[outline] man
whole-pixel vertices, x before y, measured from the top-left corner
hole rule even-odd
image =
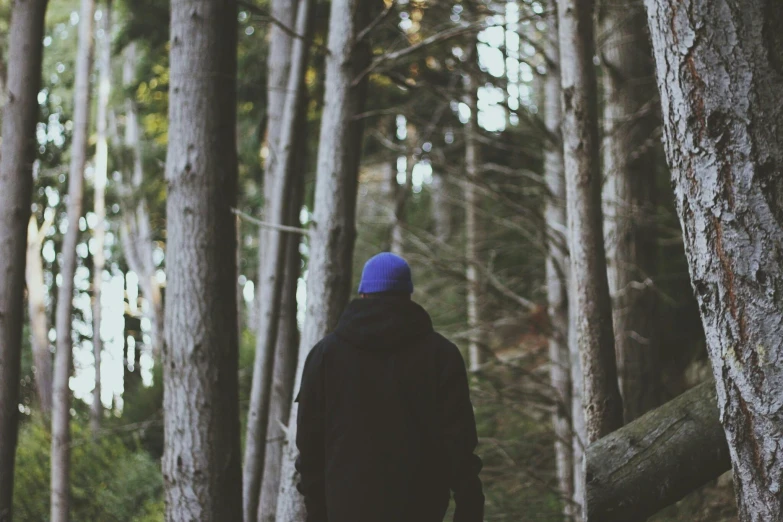
[[[474,454],[477,438],[464,361],[457,347],[434,331],[428,312],[410,299],[413,289],[410,267],[400,256],[382,252],[365,263],[359,290],[360,298],[350,302],[336,329],[315,346],[306,360],[299,397],[297,445],[300,453],[296,466],[301,475],[299,491],[304,495],[308,522],[442,522],[453,491],[455,502],[454,522],[482,522],[484,499],[479,473],[482,461]]]

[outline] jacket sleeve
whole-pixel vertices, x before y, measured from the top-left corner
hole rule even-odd
[[[478,442],[475,419],[470,397],[467,374],[464,361],[456,346],[450,345],[440,382],[441,433],[442,441],[446,454],[446,470],[450,488],[454,495],[455,505],[454,522],[483,522],[484,498],[482,485],[479,475],[482,465],[481,459],[474,453]]]
[[[305,362],[301,386],[297,399],[298,403],[296,443],[299,453],[296,463],[296,468],[300,475],[300,481],[296,489],[303,495],[307,513],[306,522],[327,522],[325,491],[324,410],[322,359],[322,348],[320,344],[312,349]]]

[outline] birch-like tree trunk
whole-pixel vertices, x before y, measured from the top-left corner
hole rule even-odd
[[[111,86],[111,60],[112,0],[107,0],[102,10],[102,35],[99,40],[98,65],[99,73],[97,115],[97,137],[94,182],[94,212],[98,221],[94,230],[93,275],[93,298],[92,302],[93,320],[93,347],[95,371],[95,385],[93,391],[93,402],[91,406],[91,428],[94,434],[100,429],[103,415],[103,406],[101,400],[101,357],[103,346],[101,335],[102,308],[101,303],[103,276],[105,265],[105,256],[106,212],[105,195],[108,176],[108,109]]]
[[[603,190],[604,220],[608,282],[613,303],[613,317],[618,378],[623,401],[625,422],[631,421],[659,404],[661,391],[659,351],[656,342],[654,317],[656,297],[652,284],[656,263],[655,202],[656,148],[653,134],[658,124],[653,60],[646,25],[646,17],[642,3],[634,0],[625,0],[617,2],[602,2],[600,17],[604,40],[602,45],[604,110],[603,165],[605,181]]]
[[[233,0],[176,0],[172,2],[170,63],[169,144],[166,162],[167,198],[167,304],[165,308],[164,395],[165,444],[163,464],[167,522],[209,522],[238,521],[242,518],[241,459],[238,401],[237,275],[235,218],[232,211],[237,201],[236,96],[237,55],[237,3]]]
[[[550,380],[555,396],[555,410],[553,414],[555,441],[556,471],[559,491],[564,503],[564,515],[567,520],[571,517],[574,488],[574,468],[571,423],[572,393],[571,389],[570,360],[568,341],[569,333],[568,295],[569,261],[567,253],[567,226],[565,186],[562,143],[558,141],[549,144],[544,154],[544,170],[549,196],[546,205],[545,214],[548,249],[546,268],[548,310],[551,327],[551,336],[549,341],[550,367]],[[551,136],[559,138],[562,118],[560,75],[556,65],[559,61],[556,17],[552,16],[548,20],[547,52],[551,65],[547,73],[544,86],[544,118],[547,129]]]
[[[68,190],[67,217],[67,227],[62,244],[61,263],[62,282],[59,289],[56,316],[56,346],[53,387],[52,436],[51,461],[51,522],[68,522],[70,498],[70,421],[71,393],[69,385],[72,363],[72,321],[74,289],[74,277],[77,264],[76,248],[80,237],[79,221],[82,216],[83,196],[83,181],[88,141],[91,90],[90,79],[93,57],[93,33],[95,0],[81,0],[78,43],[74,87],[74,110]]]
[[[36,142],[35,133],[38,111],[37,97],[41,82],[42,46],[46,0],[30,0],[14,3],[11,14],[8,56],[8,76],[4,95],[8,98],[3,108],[2,129],[2,147],[0,151],[0,522],[11,521],[15,453],[17,437],[21,350],[22,346],[23,302],[27,232],[33,184],[32,173]]]
[[[596,74],[593,63],[594,41],[592,0],[558,0],[558,14],[563,105],[563,123],[562,127],[570,241],[571,272],[575,282],[575,299],[568,304],[576,310],[576,334],[581,360],[587,442],[591,443],[622,425],[622,402],[618,388],[612,322],[612,312],[607,279],[602,227],[600,158],[599,154]]]
[[[305,324],[299,348],[295,390],[300,386],[302,367],[309,351],[337,322],[350,296],[353,251],[356,234],[355,220],[359,165],[363,135],[363,120],[353,117],[363,111],[367,95],[367,77],[354,84],[354,80],[369,64],[371,52],[367,37],[357,43],[356,36],[370,21],[382,4],[360,0],[333,0],[330,9],[330,25],[326,63],[325,93],[319,141],[315,194],[314,225],[310,238]],[[281,479],[276,521],[303,522],[305,518],[304,504],[296,488],[298,478],[294,466],[297,454],[295,442],[297,403],[291,403],[285,451],[281,468]]]
[[[477,370],[486,359],[486,345],[481,312],[482,308],[481,301],[482,282],[478,267],[480,264],[478,242],[481,235],[479,221],[480,198],[476,186],[478,182],[479,146],[476,136],[479,131],[477,103],[477,85],[472,71],[465,75],[464,86],[465,92],[463,102],[469,108],[470,116],[464,127],[465,143],[465,169],[464,192],[465,226],[465,246],[467,293],[467,317],[470,334],[468,349],[468,363],[471,371]],[[473,50],[468,55],[473,56],[477,51]]]
[[[577,283],[569,263],[568,294],[568,320],[569,324],[568,333],[568,343],[571,381],[571,422],[573,463],[574,467],[573,476],[573,505],[572,514],[574,522],[580,522],[584,520],[583,511],[585,505],[586,483],[584,456],[587,443],[587,433],[584,402],[584,382],[578,338],[576,306],[571,305],[577,300]],[[568,232],[569,246],[571,239],[571,231]]]
[[[130,269],[138,275],[141,291],[148,304],[146,312],[151,324],[150,336],[154,361],[160,361],[164,344],[163,305],[160,284],[157,278],[153,254],[155,246],[146,199],[142,196],[143,174],[142,155],[138,117],[138,108],[134,98],[126,98],[126,102],[124,144],[132,154],[132,163],[130,175],[130,185],[126,192],[130,194],[129,201],[131,207],[125,211],[121,233],[124,254]],[[123,83],[126,89],[134,85],[136,76],[137,50],[135,43],[131,43],[124,49],[123,74]]]
[[[285,447],[286,434],[284,428],[289,422],[290,407],[294,391],[294,382],[299,346],[299,330],[297,320],[298,307],[296,297],[298,282],[301,272],[301,255],[299,249],[302,240],[297,236],[289,235],[286,239],[286,257],[283,286],[280,305],[280,320],[275,350],[265,455],[258,514],[258,522],[275,522],[277,503],[280,485],[282,460]],[[301,226],[299,216],[304,200],[304,177],[298,174],[292,181],[289,215],[286,225],[293,226]],[[306,134],[307,121],[305,112],[301,111],[297,125],[296,141],[295,171],[304,172],[306,164],[305,158],[307,145]],[[305,96],[301,104],[307,106]]]
[[[35,216],[30,217],[28,228],[28,236],[26,260],[26,280],[31,336],[31,342],[35,371],[35,380],[40,409],[45,418],[51,413],[52,401],[52,360],[48,336],[49,328],[46,307],[46,288],[44,280],[44,272],[41,251],[45,235],[52,226],[54,214],[53,209],[51,215],[47,217],[39,230]]]
[[[783,354],[783,166],[783,105],[779,102],[783,86],[783,38],[779,29],[783,24],[783,4],[774,0],[752,0],[738,4],[724,0],[685,0],[679,3],[647,0],[646,4],[657,69],[665,133],[665,143],[694,291],[698,302],[716,382],[719,408],[730,450],[740,518],[743,522],[783,520]]]
[[[286,254],[286,235],[278,230],[261,231],[261,237],[266,239],[260,246],[265,250],[260,266],[259,283],[264,289],[259,292],[256,352],[247,425],[243,483],[245,497],[244,502],[245,522],[253,522],[261,515],[258,511],[268,434],[276,347],[280,316]],[[277,138],[272,141],[277,149],[266,168],[270,171],[274,189],[267,200],[265,214],[268,221],[278,224],[284,224],[290,220],[290,198],[292,194],[293,178],[303,176],[303,170],[294,171],[296,130],[300,112],[304,110],[301,94],[305,88],[304,78],[309,56],[309,38],[295,38],[291,46],[289,74]],[[295,33],[308,36],[312,0],[297,0]]]

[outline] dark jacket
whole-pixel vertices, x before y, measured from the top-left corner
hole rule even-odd
[[[479,476],[482,461],[474,454],[477,438],[464,361],[457,347],[433,330],[430,317],[422,307],[406,298],[378,297],[355,300],[348,306],[335,331],[315,346],[306,360],[299,397],[297,445],[300,453],[296,466],[301,475],[299,490],[304,496],[309,522],[442,522],[447,509],[451,490],[454,494],[456,508],[454,522],[482,522],[484,499]]]

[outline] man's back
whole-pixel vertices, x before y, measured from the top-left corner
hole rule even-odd
[[[354,300],[344,313],[336,330],[314,348],[306,363],[300,395],[299,426],[297,441],[300,451],[298,466],[302,475],[300,490],[305,496],[310,522],[441,522],[447,509],[450,490],[454,492],[457,505],[456,521],[477,522],[482,521],[483,497],[478,474],[482,463],[473,453],[477,440],[464,363],[457,347],[433,331],[429,314],[407,297],[371,297]]]

